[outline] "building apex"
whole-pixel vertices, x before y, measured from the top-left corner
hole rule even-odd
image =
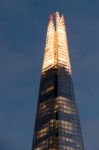
[[[64,18],[63,14],[59,15],[61,14],[57,11],[49,15],[48,21],[49,23],[53,23],[56,30],[58,24],[60,24],[64,25]]]

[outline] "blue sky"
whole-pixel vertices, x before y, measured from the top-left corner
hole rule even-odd
[[[84,141],[86,150],[99,150],[99,108],[99,65],[99,0],[75,0],[41,0],[1,0],[0,3],[0,150],[30,150],[32,143],[32,137],[34,125],[35,115],[37,100],[39,86],[40,76],[40,72],[42,64],[47,26],[48,15],[58,10],[60,12],[64,14],[67,27],[69,44],[71,59],[72,66],[73,70],[73,78],[75,90],[76,99],[79,110],[80,118],[81,122]]]

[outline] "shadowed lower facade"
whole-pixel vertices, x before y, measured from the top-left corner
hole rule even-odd
[[[84,149],[81,130],[80,125],[79,117],[75,100],[73,85],[72,78],[71,66],[70,63],[69,52],[66,33],[64,19],[64,15],[60,16],[58,12],[57,12],[52,15],[49,16],[47,33],[45,50],[41,76],[40,88],[39,93],[37,109],[33,139],[32,150],[84,150]]]

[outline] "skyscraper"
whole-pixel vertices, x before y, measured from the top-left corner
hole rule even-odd
[[[32,150],[84,150],[79,118],[76,104],[75,99],[73,86],[72,77],[71,67],[70,63],[69,52],[66,33],[64,19],[64,15],[60,16],[58,12],[55,13],[49,16],[47,33],[45,50],[44,55],[43,65],[42,67],[41,78],[39,94],[38,101],[36,117],[35,124],[33,140]]]

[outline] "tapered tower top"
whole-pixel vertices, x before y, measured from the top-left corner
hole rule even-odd
[[[64,17],[63,15],[60,16],[59,12],[54,12],[56,13],[51,14],[48,19],[48,26],[46,40],[46,44],[45,48],[44,59],[42,71],[43,72],[47,70],[52,67],[56,67],[64,65],[66,69],[67,69],[70,74],[71,74],[70,60],[69,59],[68,48],[67,37],[65,28]]]
[[[53,22],[54,24],[55,30],[57,30],[57,24],[60,23],[64,25],[64,17],[62,13],[61,17],[58,11],[50,15],[48,19],[48,23],[49,23]]]
[[[78,112],[75,101],[74,91],[71,73],[71,69],[69,57],[67,39],[63,15],[60,16],[58,12],[55,13],[49,16],[48,23],[48,28],[47,33],[45,50],[44,55],[44,59],[41,76],[40,87],[38,101],[36,117],[34,133],[33,141],[32,150],[84,150],[82,136],[79,119]]]

